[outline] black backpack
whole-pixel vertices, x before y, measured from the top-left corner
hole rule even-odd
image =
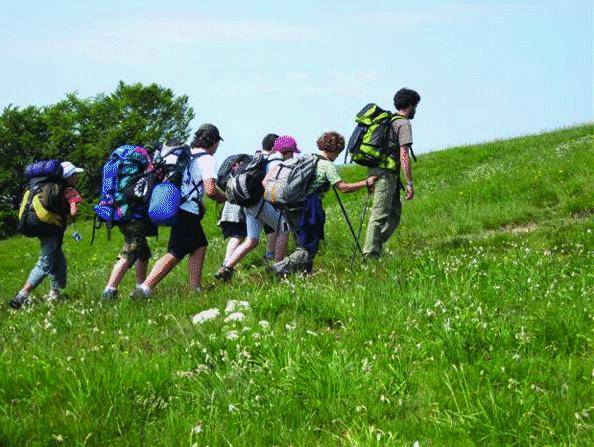
[[[252,156],[247,154],[235,154],[226,158],[222,163],[218,171],[217,175],[217,179],[216,183],[219,188],[224,191],[226,188],[227,183],[230,177],[237,169],[242,163],[251,160]]]
[[[179,187],[183,179],[184,171],[188,168],[192,158],[190,146],[177,141],[170,141],[157,148],[153,157],[154,172],[160,182],[166,181],[174,184]]]
[[[66,211],[64,201],[64,190],[66,185],[62,177],[62,167],[59,160],[51,160],[37,162],[26,166],[25,175],[28,185],[21,202],[18,215],[18,231],[28,237],[34,237],[58,235],[63,232],[66,225]]]
[[[249,207],[258,203],[263,196],[264,188],[262,183],[266,174],[266,167],[268,164],[268,156],[262,153],[258,153],[249,159],[241,162],[235,171],[231,173],[225,187],[225,195],[230,203],[242,206]]]

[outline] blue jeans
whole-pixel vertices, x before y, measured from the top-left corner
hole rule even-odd
[[[37,262],[30,273],[27,282],[35,288],[49,275],[52,289],[62,289],[66,287],[67,271],[66,260],[62,250],[63,234],[56,236],[40,237],[41,249],[41,253]]]

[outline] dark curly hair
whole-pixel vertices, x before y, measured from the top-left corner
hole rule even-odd
[[[326,132],[319,137],[317,141],[317,145],[319,150],[327,152],[338,153],[342,151],[345,147],[345,141],[344,137],[340,134],[336,132]]]
[[[407,88],[403,88],[398,90],[394,96],[394,105],[397,110],[402,110],[410,106],[415,106],[420,102],[421,98],[419,94],[415,91]]]

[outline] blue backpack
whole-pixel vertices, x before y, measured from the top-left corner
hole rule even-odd
[[[26,166],[25,171],[25,178],[28,180],[36,178],[46,177],[50,179],[62,179],[63,169],[60,161],[53,159],[49,160],[38,161],[30,164]]]
[[[177,169],[180,174],[176,176],[178,181],[171,181],[169,176],[166,180],[154,187],[150,196],[150,200],[148,210],[148,215],[149,219],[154,225],[171,226],[177,222],[177,217],[180,206],[191,199],[190,198],[195,192],[199,191],[203,184],[202,180],[195,183],[191,180],[190,169],[192,161],[206,154],[201,153],[196,155],[190,155],[189,159],[184,159],[182,164],[178,164]],[[183,173],[184,171],[192,183],[192,187],[189,193],[182,197],[180,185],[183,180]]]
[[[181,191],[179,187],[173,183],[166,181],[155,186],[152,192],[148,210],[148,216],[151,222],[156,225],[173,226],[176,222],[179,208],[182,202]]]
[[[144,218],[146,210],[146,206],[143,202],[146,198],[148,192],[149,184],[146,180],[151,167],[151,159],[146,150],[139,146],[125,145],[119,147],[112,152],[102,171],[102,183],[100,201],[94,208],[96,216],[100,223],[106,222],[108,230],[114,225],[122,223],[134,218]]]

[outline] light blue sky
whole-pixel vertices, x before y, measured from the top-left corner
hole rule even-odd
[[[225,140],[221,150],[224,154],[256,150],[265,132],[294,134],[303,150],[313,150],[317,136],[325,130],[337,130],[349,137],[355,113],[369,101],[391,108],[394,91],[405,85],[420,92],[422,99],[413,127],[416,152],[527,133],[592,120],[592,4],[590,0],[538,1],[325,1],[305,0],[293,2],[145,0],[57,1],[3,0],[0,31],[0,108],[12,103],[19,106],[50,104],[62,98],[66,92],[77,91],[84,97],[114,90],[118,80],[154,82],[170,87],[178,94],[187,93],[197,116],[193,127],[206,120],[218,125]]]

